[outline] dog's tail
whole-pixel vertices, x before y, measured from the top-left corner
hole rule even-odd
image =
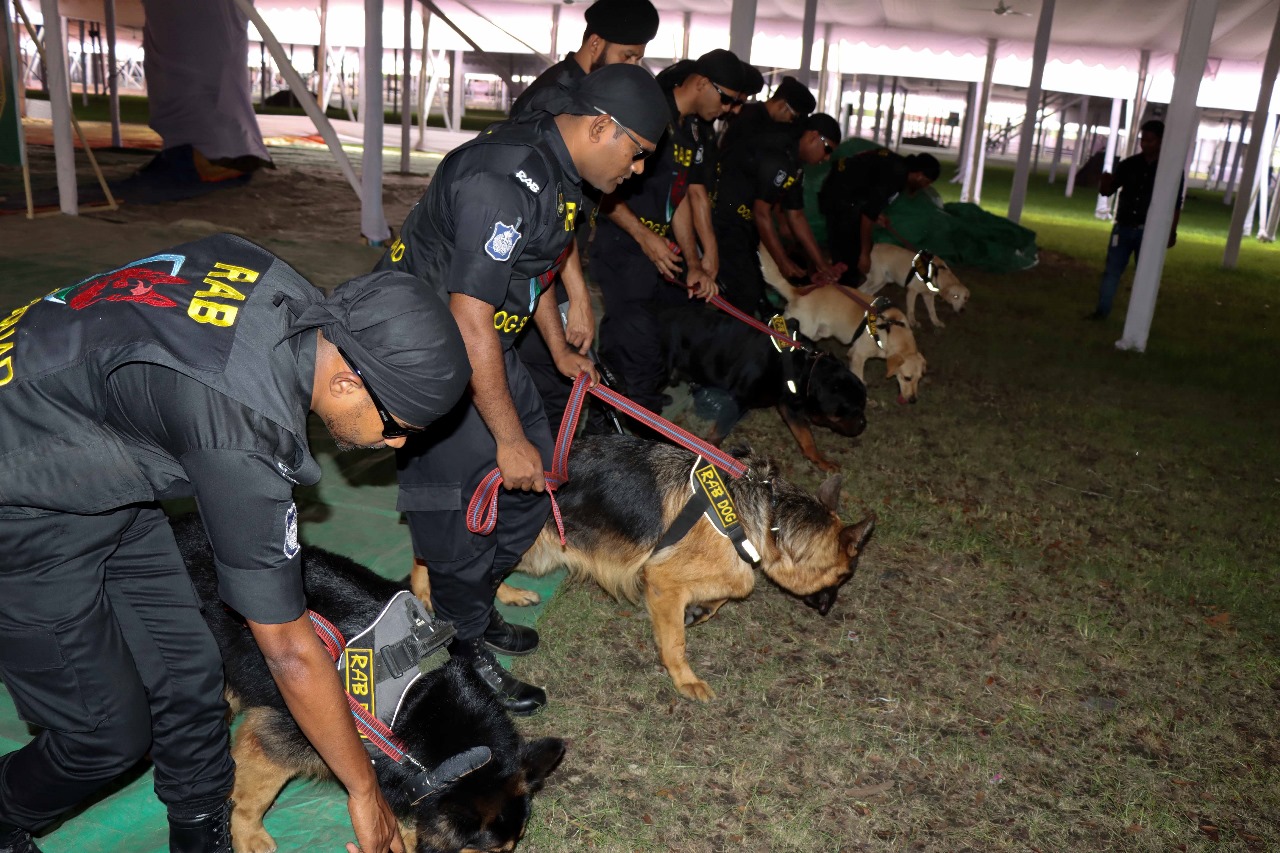
[[[789,303],[794,300],[797,290],[782,274],[776,263],[768,251],[761,249],[758,254],[762,275],[766,283],[773,288]]]

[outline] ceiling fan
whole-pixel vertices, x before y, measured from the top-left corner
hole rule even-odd
[[[973,7],[966,7],[971,10],[976,11],[988,11],[999,16],[1007,16],[1011,15],[1024,16],[1031,16],[1031,13],[1016,10],[1005,2],[1005,0],[998,0],[997,5],[992,9]]]

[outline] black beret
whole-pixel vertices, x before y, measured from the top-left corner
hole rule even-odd
[[[816,99],[807,87],[794,77],[790,76],[785,76],[778,86],[772,97],[783,99],[799,117],[803,117],[812,112],[816,105]]]
[[[834,146],[840,140],[841,134],[840,126],[836,119],[826,113],[815,113],[801,120],[801,125],[804,130],[815,130],[823,137]]]
[[[660,140],[671,118],[665,95],[654,76],[644,67],[627,63],[614,63],[593,71],[575,82],[558,86],[541,108],[553,114],[580,115],[609,115],[644,139],[656,143]]]
[[[653,38],[659,26],[659,18],[657,10],[649,0],[598,0],[585,11],[587,33],[594,33],[608,42],[627,45],[645,44]]]
[[[746,83],[746,74],[744,65],[736,55],[727,49],[715,49],[699,57],[695,64],[695,71],[720,86],[741,93]]]
[[[764,87],[764,79],[763,75],[754,65],[744,62],[744,85],[741,91],[743,97],[753,96],[759,93]]]
[[[940,174],[940,163],[933,155],[926,153],[916,153],[908,156],[906,165],[909,172],[921,172],[930,181],[936,181]]]

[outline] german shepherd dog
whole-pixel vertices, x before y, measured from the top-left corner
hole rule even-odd
[[[695,453],[667,444],[619,435],[582,436],[572,447],[568,482],[556,491],[568,543],[563,547],[551,518],[517,569],[538,577],[565,564],[573,576],[591,578],[616,598],[638,603],[643,594],[661,659],[681,695],[706,702],[715,696],[711,688],[693,672],[686,658],[685,627],[710,619],[727,600],[747,598],[756,583],[753,569],[706,517],[699,518],[687,535],[674,544],[657,549],[663,535],[689,499]],[[854,574],[860,553],[875,527],[873,514],[855,525],[844,525],[836,513],[841,478],[833,476],[822,485],[816,499],[780,477],[768,460],[746,455],[747,473],[737,481],[723,476],[747,536],[760,555],[760,568],[766,577],[824,615],[832,609],[839,587]]]
[[[657,313],[666,333],[663,345],[667,369],[675,376],[702,385],[723,389],[732,396],[740,409],[776,407],[805,457],[826,471],[835,472],[839,467],[821,455],[810,428],[815,424],[847,437],[857,437],[865,428],[866,387],[839,359],[811,349],[778,352],[774,339],[709,306],[678,306],[658,307]],[[712,433],[706,439],[717,446],[726,436]],[[787,382],[795,385],[794,393]]]
[[[564,757],[565,745],[561,739],[547,738],[524,742],[498,702],[471,667],[456,659],[414,681],[404,698],[393,729],[415,759],[429,769],[470,748],[484,745],[492,753],[488,763],[414,806],[406,785],[415,773],[379,754],[373,763],[384,795],[399,820],[407,850],[428,853],[513,850],[524,832],[533,796]],[[232,752],[236,765],[231,826],[235,853],[271,853],[277,846],[262,824],[263,816],[287,781],[296,776],[331,778],[330,772],[292,719],[248,627],[218,599],[212,551],[198,518],[175,521],[175,534],[224,661],[228,699],[234,712],[246,715],[236,734]],[[383,578],[353,561],[321,549],[303,547],[304,584],[309,607],[350,637],[369,625],[403,586]]]

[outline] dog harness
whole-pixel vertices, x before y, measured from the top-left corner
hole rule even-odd
[[[698,456],[692,467],[690,475],[690,497],[681,511],[672,522],[655,547],[655,552],[681,541],[691,530],[700,518],[706,517],[718,533],[729,538],[740,558],[754,567],[760,563],[760,556],[753,543],[749,540],[738,516],[734,502],[716,465]]]
[[[922,282],[931,292],[936,293],[941,292],[934,282],[936,274],[935,256],[930,252],[921,250],[914,256],[907,274],[903,282],[904,287],[910,284],[913,277],[919,278]]]
[[[873,340],[879,349],[884,350],[884,344],[880,336],[880,328],[886,326],[901,325],[901,323],[883,318],[882,312],[893,305],[887,297],[877,297],[873,302],[870,309],[866,313],[854,335],[854,340],[865,331]]]

